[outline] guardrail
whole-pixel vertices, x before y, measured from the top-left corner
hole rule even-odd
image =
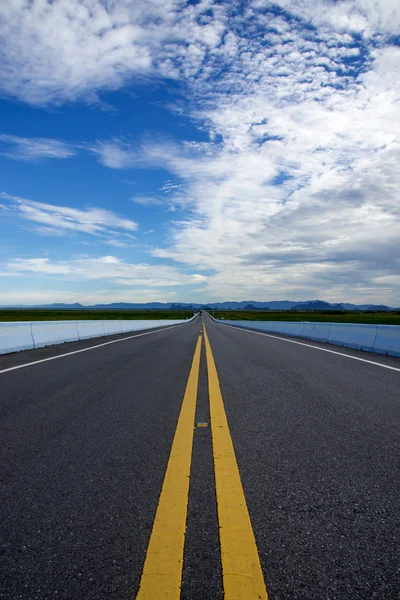
[[[400,326],[343,323],[304,322],[248,321],[215,320],[219,323],[245,328],[259,330],[271,333],[275,333],[343,346],[393,356],[400,357]]]
[[[29,349],[33,349],[66,342],[83,340],[91,338],[137,331],[187,323],[196,318],[197,314],[190,319],[182,320],[91,320],[71,321],[67,320],[59,321],[5,322],[0,322],[0,355]]]

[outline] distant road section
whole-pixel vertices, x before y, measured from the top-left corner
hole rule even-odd
[[[338,348],[294,338],[287,339],[225,326],[205,316],[185,325],[128,336],[111,336],[105,346],[93,339],[0,356],[1,499],[2,540],[0,598],[7,600],[60,599],[119,600],[157,598],[168,600],[337,600],[394,599],[399,597],[400,490],[400,359]]]

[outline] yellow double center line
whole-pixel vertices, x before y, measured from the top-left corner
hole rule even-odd
[[[149,543],[145,561],[137,600],[155,600],[159,599],[172,600],[179,599],[181,584],[188,498],[196,403],[200,362],[201,338],[199,337],[197,343],[175,434]]]
[[[258,553],[244,494],[224,406],[214,359],[206,330],[203,323],[208,373],[209,399],[218,514],[224,596],[225,600],[268,600]],[[187,511],[195,413],[200,362],[201,335],[197,343],[178,422],[147,552],[137,600],[179,600],[180,596]]]

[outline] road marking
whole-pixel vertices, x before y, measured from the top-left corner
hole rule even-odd
[[[185,324],[187,324],[186,320],[185,322],[152,331],[144,333],[133,335],[123,338],[106,342],[92,346],[86,348],[73,351],[59,355],[38,360],[8,368],[0,370],[0,374],[24,368],[31,366],[65,357],[84,352],[108,345],[129,340],[134,338],[148,335],[153,334]]]
[[[223,583],[225,600],[267,600],[268,598],[255,539],[247,507],[221,393],[218,376],[211,348],[205,327],[203,324],[207,359],[211,426],[215,476],[220,539]]]
[[[140,584],[137,600],[154,600],[158,598],[164,600],[179,600],[180,597],[187,512],[190,473],[199,372],[201,344],[201,337],[199,337],[197,343],[170,455],[148,547]]]
[[[208,427],[208,423],[197,423],[197,427]]]
[[[344,357],[363,362],[378,366],[384,368],[400,372],[400,368],[394,367],[380,363],[366,359],[356,357],[339,352],[328,349],[318,347],[314,345],[296,341],[277,336],[262,332],[250,330],[236,326],[229,325],[224,323],[218,323],[225,327],[229,327],[234,329],[237,331],[242,331],[253,334],[261,335],[272,338],[287,342],[304,346]]]

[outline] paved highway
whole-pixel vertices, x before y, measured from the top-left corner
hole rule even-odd
[[[351,350],[331,347],[243,330],[216,323],[206,316],[189,323],[158,331],[73,343],[0,357],[1,483],[0,516],[2,525],[0,598],[7,600],[146,599],[219,600],[247,600],[359,600],[400,598],[400,468],[400,360]]]

